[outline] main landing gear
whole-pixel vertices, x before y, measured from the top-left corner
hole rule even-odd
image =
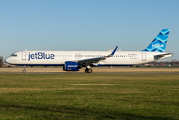
[[[26,73],[26,66],[23,67],[25,68],[21,71],[24,73]]]
[[[86,68],[85,71],[87,73],[92,73],[92,69],[90,69]]]
[[[91,70],[90,65],[87,65],[85,71],[87,73],[92,73],[92,68]]]

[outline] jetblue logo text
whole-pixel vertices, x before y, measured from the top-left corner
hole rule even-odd
[[[55,55],[53,54],[47,54],[44,52],[40,52],[32,54],[31,55],[29,51],[29,54],[28,61],[30,61],[30,59],[54,59]]]
[[[68,65],[68,67],[79,67],[76,65]]]
[[[161,47],[165,47],[163,46],[165,45],[155,44],[151,46],[153,47],[157,47],[157,48]]]

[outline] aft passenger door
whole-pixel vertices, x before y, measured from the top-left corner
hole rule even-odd
[[[146,61],[146,53],[142,53],[142,61]]]

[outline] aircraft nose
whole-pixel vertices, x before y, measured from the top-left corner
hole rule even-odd
[[[6,63],[6,59],[4,59],[5,64]]]
[[[4,59],[4,62],[7,63],[8,63],[8,58]]]

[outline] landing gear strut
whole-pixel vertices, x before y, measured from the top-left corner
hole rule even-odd
[[[23,67],[25,68],[21,71],[24,73],[26,73],[26,66]]]
[[[86,68],[85,71],[87,73],[92,73],[92,69],[90,69]]]

